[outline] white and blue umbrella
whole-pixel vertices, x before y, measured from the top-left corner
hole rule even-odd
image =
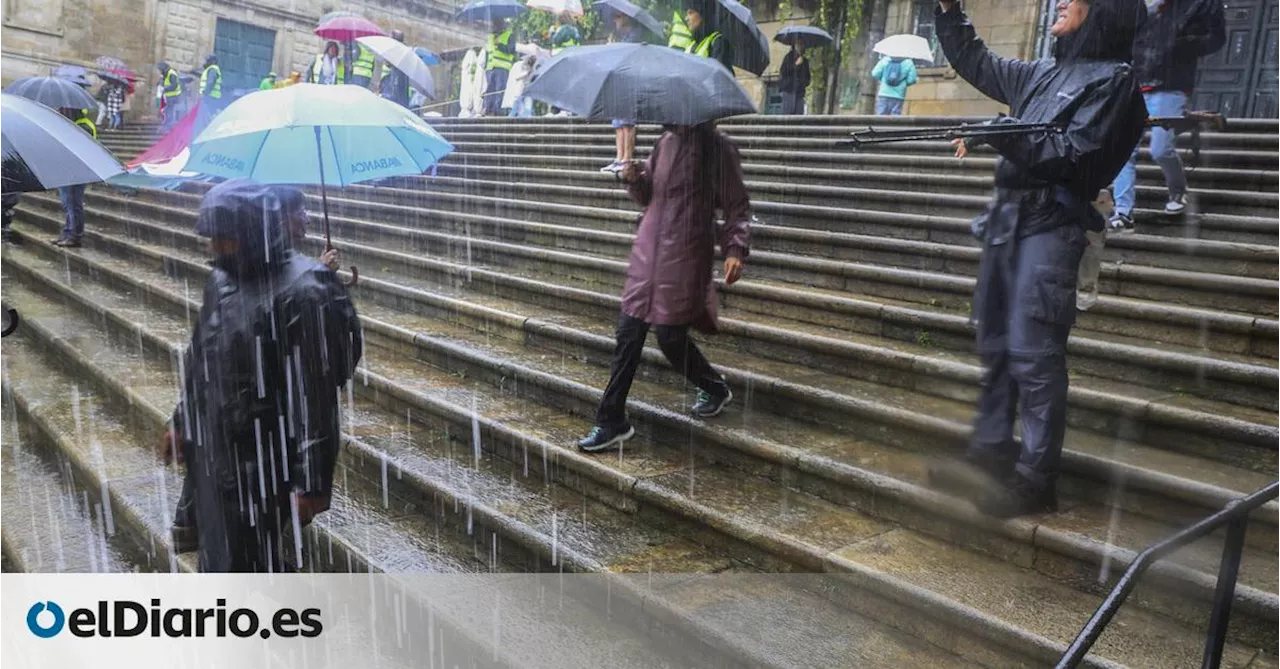
[[[399,105],[381,98],[364,87],[299,84],[285,88],[253,92],[233,102],[213,119],[207,128],[191,143],[186,170],[227,178],[247,178],[263,183],[320,185],[324,210],[326,245],[330,241],[326,186],[333,183],[342,186],[390,177],[422,174],[453,150],[453,146],[421,119]]]

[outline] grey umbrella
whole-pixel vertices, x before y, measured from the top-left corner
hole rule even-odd
[[[823,29],[812,26],[788,26],[779,31],[774,39],[778,42],[789,45],[799,43],[806,48],[811,48],[827,46],[834,42],[832,36]]]
[[[1,190],[5,192],[28,192],[98,182],[123,172],[122,167],[110,153],[78,126],[53,110],[24,98],[5,93],[0,95],[0,110],[4,121],[0,129],[0,163],[3,174]]]
[[[84,88],[70,80],[58,77],[50,76],[46,77],[30,77],[17,80],[2,90],[4,92],[32,100],[54,109],[96,109],[98,104]]]
[[[465,21],[489,23],[497,19],[513,18],[527,11],[525,5],[515,0],[470,0],[454,17],[454,21]]]
[[[735,0],[714,0],[718,7],[713,25],[733,44],[734,65],[755,74],[760,75],[768,68],[770,58],[768,41],[755,22],[750,9]],[[712,0],[702,0],[707,3]]]
[[[64,65],[58,67],[54,72],[54,76],[69,80],[81,86],[89,86],[93,83],[88,78],[88,72],[84,67],[73,65]]]
[[[411,86],[429,98],[435,99],[435,85],[430,70],[414,49],[390,37],[379,36],[360,37],[356,41],[367,47],[393,67],[405,74]]]
[[[643,44],[623,43],[600,46],[586,46],[568,50],[539,66],[525,95],[584,117],[596,119],[631,119],[641,122],[681,125],[695,125],[725,117],[756,112],[755,108],[732,74],[716,61],[686,54],[669,48]]]
[[[626,0],[597,0],[592,4],[601,14],[605,21],[611,21],[613,13],[619,13],[629,17],[651,33],[660,38],[665,38],[665,27],[645,10]]]

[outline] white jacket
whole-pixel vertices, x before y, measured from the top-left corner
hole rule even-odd
[[[517,99],[521,97],[533,70],[526,59],[521,59],[514,64],[510,73],[507,86],[504,93],[501,107],[506,108],[513,108]]]

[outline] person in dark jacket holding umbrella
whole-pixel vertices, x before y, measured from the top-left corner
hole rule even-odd
[[[1105,222],[1091,205],[1098,192],[1114,178],[1142,136],[1147,112],[1129,61],[1135,32],[1146,15],[1142,0],[1060,0],[1053,32],[1055,60],[1028,62],[1003,58],[989,51],[956,1],[940,0],[936,18],[937,36],[953,69],[964,79],[995,101],[1009,105],[1010,115],[996,122],[1057,123],[1062,132],[1042,131],[983,138],[998,154],[993,201],[973,226],[984,242],[972,310],[984,375],[971,442],[963,461],[935,464],[931,469],[933,484],[972,496],[985,514],[1006,517],[1055,510],[1057,480],[1066,424],[1068,381],[1065,347],[1075,318],[1076,280],[1087,230],[1100,231]],[[1021,446],[1013,438],[1015,412],[1021,416]],[[980,143],[972,138],[957,148],[960,155]]]
[[[181,365],[182,394],[162,447],[162,459],[186,462],[193,520],[198,536],[200,569],[204,572],[279,572],[294,568],[283,560],[284,546],[298,546],[300,528],[329,506],[332,477],[340,443],[338,389],[349,379],[361,354],[357,315],[334,272],[290,250],[283,208],[273,188],[245,180],[231,180],[211,188],[201,206],[196,232],[210,239],[214,267],[206,283],[201,313]]]
[[[716,417],[732,399],[730,388],[689,338],[690,326],[710,335],[716,332],[717,297],[711,271],[717,243],[724,256],[725,284],[737,282],[749,251],[750,202],[743,180],[740,154],[727,136],[715,129],[713,122],[695,126],[667,126],[643,167],[632,162],[620,173],[632,198],[645,208],[632,248],[623,291],[611,376],[597,412],[595,428],[577,444],[582,451],[597,452],[621,445],[635,434],[626,417],[626,400],[641,358],[648,329],[654,327],[660,349],[673,366],[699,389],[698,400],[691,410],[696,417]],[[715,210],[723,211],[724,225],[716,225]]]
[[[798,39],[793,42],[791,51],[785,56],[780,68],[780,83],[779,87],[782,94],[782,115],[799,115],[804,113],[804,99],[807,88],[810,83],[810,68],[808,60],[804,57],[802,45]]]
[[[379,83],[379,90],[380,96],[404,107],[409,108],[410,93],[408,76],[403,72],[389,63],[384,63],[382,67],[382,74]],[[404,42],[404,33],[399,30],[393,30],[391,34],[392,39],[400,42]]]

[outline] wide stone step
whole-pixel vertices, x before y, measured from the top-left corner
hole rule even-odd
[[[955,345],[968,352],[972,342],[967,320],[974,279],[956,274],[972,270],[975,251],[922,241],[816,234],[763,225],[756,239],[773,237],[779,245],[795,244],[807,238],[825,239],[832,247],[842,242],[861,244],[865,252],[852,263],[761,250],[758,244],[751,260],[750,279],[721,291],[739,306],[760,314],[787,312],[788,317],[814,324],[866,330],[851,322],[868,313],[848,303],[870,296],[876,303],[874,317],[893,319],[903,307],[910,311],[908,339],[916,339],[919,330],[957,334]],[[377,203],[343,197],[330,198],[334,211],[351,213],[357,219],[335,218],[339,236],[376,243],[382,234],[422,249],[439,248],[446,254],[472,264],[476,252],[485,253],[488,262],[513,263],[547,274],[589,278],[615,292],[622,286],[619,262],[629,256],[632,224],[619,221],[605,229],[520,221],[500,211],[495,216]],[[1078,318],[1080,329],[1173,346],[1176,352],[1196,355],[1211,351],[1249,356],[1275,357],[1276,321],[1224,310],[1231,302],[1243,307],[1241,296],[1228,291],[1255,289],[1259,302],[1275,282],[1111,264],[1103,266],[1100,304]],[[154,211],[164,219],[176,215],[188,217],[197,204],[191,196],[166,193],[141,200],[103,197],[103,205],[123,212]],[[1188,283],[1212,293],[1213,308],[1190,308],[1139,298],[1167,294],[1162,285],[1183,284],[1177,299],[1186,299]],[[355,187],[349,195],[360,196],[382,190]],[[901,265],[913,261],[926,267],[922,270],[900,269]],[[158,209],[144,202],[164,202],[180,209]],[[875,328],[872,333],[893,336],[887,328]]]
[[[707,552],[670,533],[565,488],[546,484],[564,475],[557,464],[523,465],[471,449],[472,435],[458,430],[482,421],[484,440],[493,438],[490,418],[456,408],[456,420],[445,423],[421,406],[410,408],[404,419],[372,399],[381,391],[361,387],[346,405],[348,432],[342,470],[335,476],[353,505],[338,504],[317,522],[318,531],[345,530],[325,539],[340,545],[339,555],[366,544],[370,552],[342,558],[352,568],[385,568],[402,571],[502,570],[504,565],[533,569],[711,572],[733,567],[733,561]],[[815,595],[776,582],[767,591],[722,591],[709,602],[704,589],[674,584],[643,594],[648,615],[673,627],[669,630],[626,630],[600,614],[571,606],[543,624],[570,627],[576,634],[557,636],[558,648],[542,650],[548,657],[514,658],[513,666],[565,666],[567,660],[592,666],[654,666],[653,650],[664,634],[683,635],[695,624],[708,645],[741,644],[687,664],[679,658],[660,666],[799,666],[817,661],[852,667],[878,657],[898,666],[971,666],[968,662],[923,644]],[[59,351],[141,406],[158,429],[164,417],[156,405],[173,403],[171,357],[177,354],[184,318],[138,307],[131,296],[103,290],[79,276],[73,289],[44,294],[44,299],[89,294],[91,299],[71,300],[82,315],[41,313],[37,294],[5,284],[8,302],[33,315],[32,330],[47,332],[46,343],[57,345],[53,327],[62,327],[69,342]],[[753,639],[734,628],[732,612],[759,617],[767,602],[777,605]],[[797,642],[793,631],[784,631],[782,616],[807,609],[819,620]],[[417,561],[424,548],[448,547],[452,542],[459,548],[448,561]],[[416,392],[432,394],[437,403],[457,395],[441,383],[443,375]],[[397,531],[419,537],[417,555],[395,542]],[[642,593],[613,590],[613,608]],[[389,362],[375,346],[368,352],[378,368]],[[106,326],[121,346],[94,346],[113,337],[95,330]],[[391,528],[367,518],[390,515]],[[589,644],[604,637],[609,646],[593,649]],[[986,656],[1008,659],[1007,652],[986,651]],[[844,639],[839,646],[822,641],[823,637]],[[46,283],[35,292],[48,291],[57,284]],[[361,480],[376,482],[353,488]],[[134,339],[144,354],[135,354]]]
[[[1232,386],[1242,401],[1251,396],[1264,403],[1275,400],[1266,377],[1275,369],[1238,361],[1214,360],[1182,353],[1154,354],[1135,344],[1077,339],[1072,350],[1101,357],[1096,364],[1081,365],[1090,374],[1117,370],[1120,364],[1146,359],[1148,367],[1133,367],[1126,377],[1149,383],[1164,392],[1147,391],[1104,382],[1090,392],[1088,379],[1079,379],[1073,395],[1081,405],[1077,423],[1109,434],[1117,427],[1107,413],[1117,411],[1128,421],[1144,415],[1151,443],[1162,443],[1165,439],[1158,417],[1184,416],[1173,429],[1184,440],[1186,429],[1200,429],[1215,446],[1205,448],[1220,453],[1227,424],[1209,416],[1234,415],[1250,423],[1275,424],[1270,411],[1252,412],[1204,400],[1188,403],[1166,393],[1180,365],[1187,365],[1181,373],[1197,381],[1180,386],[1194,393],[1197,383],[1207,397],[1229,393]],[[916,341],[914,346],[849,335],[845,328],[807,327],[765,315],[753,314],[750,321],[725,321],[732,354],[744,352],[822,369],[848,369],[854,376],[966,402],[973,401],[979,370],[971,356],[957,356],[933,350],[932,341]],[[581,304],[576,312],[606,325],[616,311],[616,286],[609,295],[596,292],[601,286],[573,281],[571,272],[565,277],[579,285],[566,294],[563,289],[540,282],[538,274],[521,281],[481,268],[449,271],[447,260],[437,284],[449,286],[474,282],[476,286],[506,285],[502,292],[529,304],[562,308],[575,301]],[[440,274],[415,256],[407,266],[392,253],[368,259],[386,269],[389,263],[409,275]],[[119,231],[116,236],[147,235],[157,242],[168,238],[168,233],[136,223]],[[468,240],[444,241],[444,249],[427,249],[450,256],[461,250]],[[472,254],[489,261],[487,246],[471,241]],[[1274,441],[1274,434],[1259,432],[1257,445],[1264,447]],[[1254,437],[1244,436],[1256,429],[1240,423],[1242,443],[1251,444]],[[169,221],[191,216],[180,211],[160,212]],[[1261,389],[1250,395],[1247,379],[1256,377]],[[620,263],[612,262],[607,271],[621,273]],[[1152,375],[1163,366],[1165,378]],[[1145,405],[1134,405],[1131,398],[1139,398]],[[950,378],[952,383],[938,384],[941,378]],[[525,272],[518,266],[510,268],[521,275]],[[962,351],[968,342],[955,344]],[[1220,381],[1208,382],[1217,373]],[[418,240],[412,247],[425,248]],[[46,226],[57,225],[45,218]]]
[[[897,243],[864,235],[832,236],[831,240],[870,247],[866,256],[872,263],[837,261],[759,249],[753,256],[752,276],[801,286],[862,294],[967,311],[973,288],[973,278],[954,273],[965,271],[966,263],[949,262],[937,252],[946,246]],[[385,220],[389,216],[395,223],[487,219],[501,229],[510,220],[568,227],[574,237],[591,236],[590,229],[630,234],[637,214],[626,211],[461,194],[434,192],[414,194],[415,206],[381,203],[375,200],[399,201],[388,189],[355,186],[343,198],[331,193],[330,210],[337,215]],[[1122,264],[1106,264],[1101,274],[1100,293],[1190,307],[1197,311],[1234,311],[1252,323],[1257,316],[1265,333],[1276,312],[1274,280]],[[821,233],[765,227],[761,234],[789,240],[820,237]],[[189,196],[173,193],[147,193],[146,200],[188,206]],[[927,270],[901,269],[895,264],[909,260],[926,263]],[[891,226],[896,216],[867,212],[867,217]],[[1259,352],[1269,350],[1272,337],[1268,335],[1259,344]],[[1199,328],[1199,319],[1218,320],[1213,316],[1196,315],[1193,326]],[[209,186],[194,183],[188,187],[202,193]],[[963,256],[974,252],[961,249],[956,252]],[[976,265],[968,263],[970,273]]]
[[[1105,514],[1102,515],[1105,516]],[[196,264],[191,264],[194,265]],[[171,264],[170,266],[172,266]],[[527,380],[527,377],[526,378]],[[687,437],[686,438],[687,440]]]

